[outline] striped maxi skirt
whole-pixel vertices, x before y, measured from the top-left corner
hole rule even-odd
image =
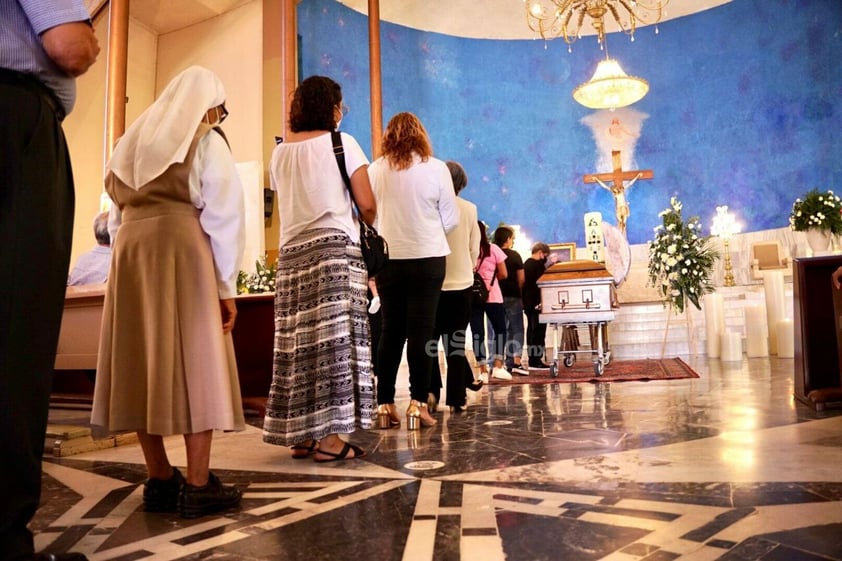
[[[359,247],[344,232],[334,229],[316,229],[303,232],[280,249],[276,277],[274,354],[273,375],[264,419],[263,440],[271,444],[287,446],[335,434],[347,434],[372,427],[375,410],[374,384],[371,367],[371,351],[367,307],[367,274]]]

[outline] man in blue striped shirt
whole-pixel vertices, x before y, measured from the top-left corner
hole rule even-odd
[[[32,535],[27,527],[39,504],[41,481],[41,461],[45,440],[52,375],[70,257],[74,208],[74,189],[72,171],[61,122],[72,109],[75,101],[75,78],[89,69],[100,50],[83,0],[0,0],[0,265],[6,274],[0,275],[0,485],[0,561],[39,559],[85,560],[82,554],[35,555]]]

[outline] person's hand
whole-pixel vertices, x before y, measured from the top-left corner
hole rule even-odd
[[[236,305],[234,298],[228,299],[220,299],[220,305],[222,316],[222,323],[223,333],[227,333],[231,332],[234,326],[237,313]]]
[[[841,281],[842,279],[842,266],[838,267],[832,275],[832,281],[834,286],[838,291],[842,286]]]

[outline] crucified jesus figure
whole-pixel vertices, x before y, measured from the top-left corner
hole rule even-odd
[[[583,179],[585,183],[597,183],[612,192],[615,200],[615,209],[618,227],[625,236],[626,233],[626,225],[630,212],[629,206],[624,191],[629,188],[639,179],[652,179],[654,175],[652,170],[638,170],[622,171],[621,152],[619,150],[612,151],[613,171],[609,173],[591,174],[586,174]],[[627,185],[623,181],[631,181]],[[606,183],[605,181],[611,182],[611,184]]]

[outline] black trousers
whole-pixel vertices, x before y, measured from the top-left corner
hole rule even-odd
[[[377,286],[381,300],[382,330],[378,347],[377,404],[394,403],[397,374],[405,343],[409,369],[411,398],[426,403],[428,396],[433,359],[437,360],[437,343],[433,336],[438,302],[445,271],[445,256],[419,259],[390,260],[386,267],[377,275]]]
[[[526,340],[527,344],[528,364],[534,367],[539,366],[544,361],[546,332],[547,325],[539,322],[539,310],[532,309],[524,311],[527,319]]]
[[[55,104],[39,86],[23,83],[4,69],[0,74],[0,228],[0,342],[0,503],[0,560],[5,561],[33,555],[33,538],[27,527],[39,504],[41,484],[41,469],[54,364],[70,258],[74,209],[74,188],[68,151]]]
[[[434,336],[437,342],[440,338],[445,352],[447,371],[446,394],[446,406],[463,407],[467,401],[466,390],[467,384],[472,383],[474,379],[470,364],[466,355],[467,327],[469,323],[471,306],[471,287],[462,290],[442,291],[438,303]],[[439,400],[442,384],[442,376],[437,356],[433,363],[431,376],[430,391]]]

